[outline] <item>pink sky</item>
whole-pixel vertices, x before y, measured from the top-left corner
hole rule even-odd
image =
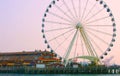
[[[35,49],[39,49],[43,50],[47,47],[44,44],[42,37],[41,30],[41,20],[45,10],[46,10],[46,8],[51,1],[52,0],[0,0],[0,52],[5,52],[22,51],[24,50],[29,51],[34,51]],[[115,44],[113,48],[112,47],[112,52],[109,54],[108,59],[110,55],[111,56],[114,56],[114,59],[111,61],[114,63],[119,63],[120,65],[120,49],[120,25],[120,18],[119,13],[120,15],[120,8],[119,10],[120,4],[120,0],[105,0],[105,1],[109,6],[113,13],[115,17],[117,26],[117,36]]]

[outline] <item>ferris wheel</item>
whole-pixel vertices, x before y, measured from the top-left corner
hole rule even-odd
[[[105,56],[107,56],[113,46],[114,41],[115,43],[116,31],[116,25],[114,17],[111,10],[110,9],[106,3],[102,0],[53,0],[49,5],[46,10],[44,14],[44,16],[42,20],[42,30],[44,41],[47,46],[48,49],[55,53],[59,57],[63,60],[64,64],[66,64],[71,60],[75,58],[80,58],[80,62],[81,61],[84,59],[86,59],[92,61],[96,60],[99,61],[103,59],[104,59]]]

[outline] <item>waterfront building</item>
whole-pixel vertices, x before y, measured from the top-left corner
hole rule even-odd
[[[4,53],[0,53],[0,66],[35,66],[39,64],[44,64],[46,66],[51,64],[52,65],[54,63],[59,63],[62,61],[60,59],[56,57],[56,54],[50,52],[45,50],[46,51],[36,50],[35,51],[27,52],[26,51],[20,52],[16,52]]]

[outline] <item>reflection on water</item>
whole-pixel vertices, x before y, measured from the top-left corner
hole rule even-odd
[[[31,74],[32,75],[26,74],[0,74],[0,76],[120,76],[119,74],[113,75],[115,74],[88,74],[90,75],[86,74],[76,74],[74,75],[75,74],[70,75],[72,74],[43,74],[39,75],[41,74],[37,75]]]

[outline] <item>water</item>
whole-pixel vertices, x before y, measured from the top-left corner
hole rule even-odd
[[[71,74],[41,74],[37,75],[31,74],[33,75],[27,74],[0,74],[0,76],[120,76],[120,74],[88,74],[90,75],[86,74],[79,74],[75,75]]]

